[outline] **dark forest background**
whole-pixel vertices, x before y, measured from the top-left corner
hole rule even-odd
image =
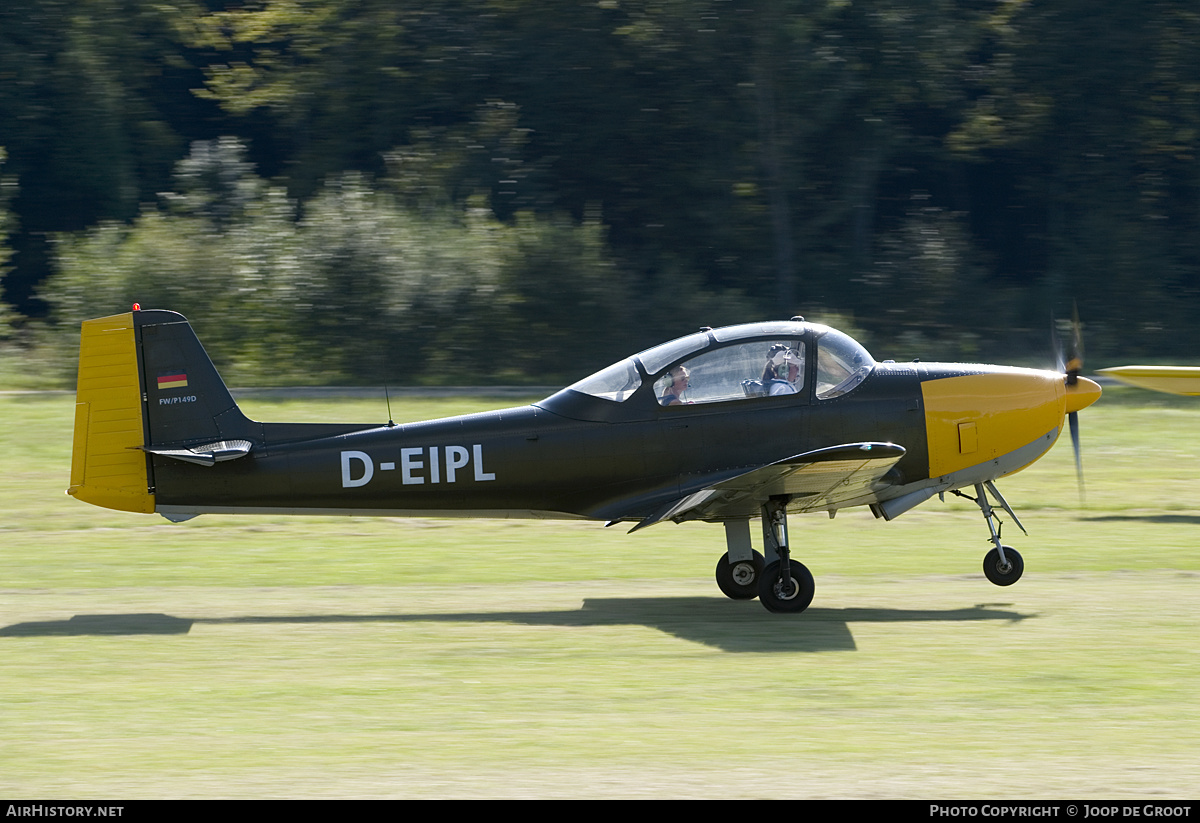
[[[1078,302],[1092,364],[1195,358],[1200,338],[1200,9],[1193,0],[1054,0],[599,0],[261,0],[7,0],[0,8],[0,239],[2,379],[70,383],[79,320],[141,306],[177,309],[188,316],[231,383],[424,383],[549,382],[574,379],[623,355],[703,326],[802,315],[842,326],[880,357],[1050,362],[1050,320]]]

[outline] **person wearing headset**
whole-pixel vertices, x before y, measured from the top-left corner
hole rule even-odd
[[[782,344],[775,344],[769,351],[762,381],[767,387],[769,396],[792,394],[799,392],[798,382],[803,368],[803,359],[799,352],[789,346]]]

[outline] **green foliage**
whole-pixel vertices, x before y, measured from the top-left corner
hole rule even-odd
[[[15,217],[11,210],[11,202],[16,193],[17,185],[15,180],[3,173],[7,155],[6,149],[0,145],[0,280],[8,271],[7,265],[12,253],[8,245],[9,236],[14,227]]]
[[[626,285],[609,257],[601,226],[523,213],[506,225],[482,207],[419,209],[373,187],[370,180],[353,172],[331,181],[302,208],[254,174],[236,140],[197,143],[177,172],[177,191],[165,196],[165,207],[147,207],[131,225],[105,223],[86,233],[60,236],[57,247],[59,271],[42,292],[61,328],[75,330],[83,319],[127,310],[131,303],[176,309],[189,317],[229,381],[258,384],[389,382],[480,383],[544,379],[546,374],[576,377],[621,355],[636,318],[625,306]],[[65,367],[74,347],[68,342],[59,352]]]
[[[178,39],[180,22],[201,13],[194,0],[180,0],[169,5],[133,0],[12,0],[0,10],[0,113],[4,118],[4,142],[12,155],[13,171],[21,177],[27,230],[78,230],[99,219],[126,218],[136,214],[139,200],[156,192],[185,145],[170,120],[177,104],[165,95],[186,74],[187,58]]]
[[[11,204],[17,192],[17,185],[14,177],[4,174],[7,153],[4,147],[0,145],[0,287],[11,270],[8,264],[12,256],[12,251],[9,245],[9,238],[16,226],[16,218],[11,208]],[[4,292],[0,289],[0,346],[4,346],[15,335],[13,326],[15,314],[4,299]],[[0,354],[9,355],[0,349]]]
[[[371,0],[258,0],[252,3],[18,0],[0,12],[0,121],[18,191],[6,294],[32,316],[45,306],[29,296],[56,261],[43,247],[51,236],[76,294],[136,291],[198,302],[197,321],[219,317],[216,352],[246,375],[285,377],[270,352],[289,351],[315,364],[304,380],[368,374],[441,382],[487,335],[489,373],[549,379],[702,324],[813,313],[815,306],[853,316],[877,347],[923,356],[1013,357],[1028,339],[1044,339],[1051,306],[1078,299],[1084,321],[1106,333],[1094,354],[1172,357],[1195,351],[1200,314],[1200,17],[1187,0],[1095,8],[1092,3],[775,0],[734,9],[724,1],[563,3],[436,0],[418,5]],[[138,239],[171,234],[159,252]],[[108,283],[82,284],[116,265]],[[121,259],[108,264],[98,253],[106,244]]]

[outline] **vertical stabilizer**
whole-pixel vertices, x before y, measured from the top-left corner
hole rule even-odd
[[[231,438],[255,439],[252,425],[241,412],[187,320],[180,314],[164,310],[145,310],[134,313],[143,377],[143,393],[146,405],[148,448],[177,448]]]
[[[70,494],[87,503],[118,510],[150,513],[155,511],[155,453],[176,459],[206,464],[247,454],[254,441],[261,440],[261,427],[244,417],[184,316],[162,310],[138,311],[84,322],[82,326]]]

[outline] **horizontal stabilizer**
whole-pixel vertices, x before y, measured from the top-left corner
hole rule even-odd
[[[243,457],[249,453],[253,444],[247,440],[225,440],[185,449],[144,448],[150,453],[191,463],[207,466]]]

